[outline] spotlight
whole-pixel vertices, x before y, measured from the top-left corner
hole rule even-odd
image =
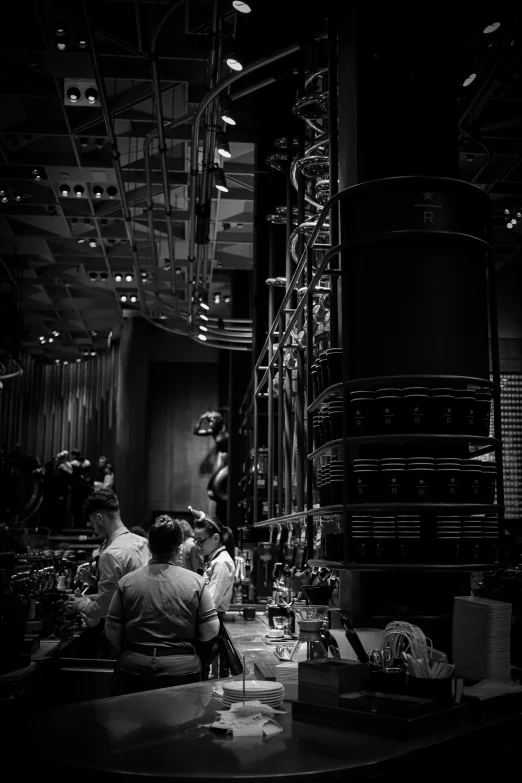
[[[145,270],[141,269],[143,270],[140,270],[140,275],[143,280],[147,280],[149,276],[149,273]]]
[[[507,227],[508,229],[512,229],[513,227],[513,225],[510,221],[508,224],[507,222]]]
[[[92,191],[95,198],[101,198],[101,195],[102,197],[104,191],[102,187],[98,185],[97,185],[93,187]]]
[[[200,340],[204,341],[208,340],[207,339],[206,335],[202,334],[199,334],[198,337]]]
[[[511,223],[514,225],[516,225],[518,221],[516,218],[511,218]]]
[[[171,263],[169,258],[166,258],[164,261],[164,269],[165,271],[169,271],[171,267]]]
[[[200,303],[200,307],[208,311],[210,309],[208,305],[208,304],[204,303],[206,302],[201,301]]]
[[[52,333],[54,337],[58,337],[60,333],[59,332],[59,331],[54,330]]]
[[[109,186],[106,192],[110,199],[111,199],[115,198],[118,192],[116,187],[112,186]]]
[[[95,272],[91,272],[89,273],[89,277],[92,281],[96,281],[98,278],[98,274]]]
[[[120,283],[122,280],[122,275],[119,273],[118,273],[114,275],[115,282]]]
[[[506,209],[505,207],[504,212],[505,215],[509,215],[510,213],[510,211],[507,207]]]
[[[226,58],[226,63],[231,70],[238,71],[243,70],[243,66],[239,58],[239,56],[235,53],[229,53]]]
[[[56,31],[56,35],[60,37],[65,35],[65,26],[63,22],[59,22],[57,25]]]
[[[92,88],[88,88],[85,92],[85,96],[87,99],[89,103],[93,104],[98,100],[99,94],[97,90],[96,89],[91,87]]]
[[[79,142],[81,147],[83,148],[87,148],[89,144],[89,139],[84,137],[85,138],[80,138]]]
[[[2,203],[6,203],[10,200],[9,199],[7,195],[3,195],[1,199]]]
[[[90,352],[90,356],[95,356],[97,355],[95,350],[91,350]]]
[[[81,94],[80,90],[76,87],[72,87],[67,90],[67,95],[71,103],[75,103],[80,99],[81,95]]]
[[[218,293],[214,294],[213,300],[215,304],[220,304],[221,300],[220,295],[221,294]]]
[[[241,13],[245,14],[249,14],[252,10],[251,5],[241,0],[233,0],[232,5],[235,10]]]
[[[215,185],[217,189],[223,192],[228,192],[228,188],[226,179],[225,174],[222,168],[216,166],[214,169],[214,179]]]
[[[228,141],[224,132],[218,132],[216,142],[217,140],[217,150],[220,155],[227,158],[231,158],[231,154]]]
[[[83,39],[82,39],[78,41],[78,44],[79,48],[85,49],[87,46],[87,41]]]
[[[16,191],[14,195],[15,199],[17,202],[21,201],[23,195],[20,191]]]
[[[477,76],[477,74],[476,73],[472,73],[464,80],[463,85],[465,87],[469,86],[470,84],[474,82]]]
[[[231,296],[228,294],[226,294],[225,296],[224,294],[223,301],[226,303],[230,303],[231,299]]]
[[[522,217],[522,212],[518,211],[516,213],[516,218],[519,219]]]
[[[60,193],[63,197],[67,197],[68,196],[70,192],[70,188],[68,185],[64,184],[60,186]]]
[[[76,363],[80,363],[82,360],[81,358],[77,358],[76,361]]]
[[[42,176],[40,170],[35,168],[32,172],[33,175],[36,180],[40,180]]]
[[[199,316],[202,320],[207,321],[209,320],[207,316],[203,313],[200,313]]]
[[[56,44],[56,48],[60,51],[65,51],[67,47],[67,45],[65,37],[61,36],[57,38]]]
[[[236,122],[233,117],[231,111],[231,106],[232,102],[228,95],[224,94],[224,95],[220,97],[221,119],[226,123],[232,125],[236,125]]]
[[[175,270],[175,274],[177,275],[181,275],[183,271],[182,267],[176,267]]]
[[[64,365],[68,365],[69,362],[66,360],[63,362]]]
[[[54,338],[53,337],[49,337],[48,340],[49,344],[50,343],[54,342]]]
[[[4,196],[5,194],[5,189],[0,189],[0,196]]]
[[[109,277],[109,274],[106,272],[101,272],[99,276],[102,281],[106,281]]]
[[[96,240],[92,239],[90,240],[89,241],[89,247],[94,248],[98,247],[97,246],[97,244]]]
[[[84,187],[81,185],[77,185],[74,187],[74,191],[77,197],[79,198],[83,196],[85,191],[84,192]]]
[[[125,281],[128,282],[132,282],[133,278],[132,274],[127,274],[125,277]]]
[[[59,359],[55,359],[55,364],[60,364],[60,360]]]
[[[137,297],[134,295],[130,297],[131,304],[132,303],[136,303],[137,301]]]
[[[46,341],[46,340],[45,336],[40,336],[39,339],[42,343]]]
[[[470,154],[466,155],[466,161],[469,162],[473,162],[474,160],[474,156],[473,154]]]
[[[125,295],[121,295],[120,297],[120,301],[124,303],[125,302],[127,301],[127,296]]]
[[[483,31],[484,34],[490,34],[496,31],[500,27],[501,23],[499,22],[494,22],[486,27]]]
[[[97,148],[101,150],[103,147],[104,143],[104,139],[100,138],[96,138],[98,139],[95,139],[95,144]]]
[[[78,244],[81,244],[85,242],[86,240],[84,238],[80,238],[77,240]]]
[[[200,331],[206,332],[208,331],[207,327],[201,324],[199,326]]]

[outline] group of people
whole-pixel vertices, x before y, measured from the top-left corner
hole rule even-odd
[[[70,457],[68,451],[64,450],[58,453],[53,460],[48,461],[41,472],[43,497],[41,509],[42,524],[53,529],[71,526],[82,527],[82,508],[86,499],[93,490],[101,488],[114,489],[114,471],[110,462],[106,456],[101,456],[98,460],[96,469],[93,471],[89,460],[83,455],[79,449],[72,449]]]
[[[217,519],[190,508],[195,528],[162,514],[153,522],[148,532],[148,539],[127,529],[121,519],[118,498],[111,489],[99,488],[88,496],[83,505],[83,514],[98,535],[104,538],[97,563],[97,592],[93,595],[69,596],[67,610],[80,613],[88,625],[99,627],[102,649],[110,645],[117,657],[111,688],[112,696],[195,682],[208,678],[211,662],[220,650],[220,624],[231,602],[235,575],[233,532]],[[95,584],[91,572],[82,573],[87,584]]]

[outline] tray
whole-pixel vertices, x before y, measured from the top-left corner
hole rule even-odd
[[[465,704],[469,706],[471,714],[473,720],[493,719],[501,717],[507,717],[522,712],[522,693],[515,692],[484,699],[463,695],[462,700]]]
[[[349,729],[360,732],[378,735],[401,741],[411,740],[464,725],[470,721],[470,711],[468,705],[462,704],[442,709],[438,709],[423,715],[407,718],[315,704],[298,701],[292,703],[292,713],[293,719],[308,722],[326,721],[330,720]]]

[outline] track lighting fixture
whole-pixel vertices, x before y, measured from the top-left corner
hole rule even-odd
[[[77,358],[76,361],[76,363],[80,363],[82,360],[81,358]]]
[[[200,301],[200,307],[207,311],[210,309],[207,303]]]
[[[98,149],[102,149],[104,144],[104,139],[98,138],[96,139],[95,140],[95,144]]]
[[[1,198],[2,203],[6,203],[10,200],[9,199],[7,195],[3,195]]]
[[[89,247],[94,248],[98,247],[97,246],[97,244],[96,240],[92,239],[89,242]]]
[[[513,227],[513,223],[512,222],[508,222],[507,224],[507,228],[510,229],[514,228]]]
[[[78,44],[79,48],[84,49],[87,47],[87,41],[84,39],[80,39],[78,42]]]
[[[165,258],[163,267],[165,271],[170,271],[171,265],[170,259],[169,258]]]
[[[516,216],[517,220],[518,219],[522,218],[522,212],[518,211],[517,211],[515,216]]]
[[[228,95],[225,94],[220,97],[220,112],[222,121],[228,124],[232,125],[236,125],[236,122],[232,115],[231,109],[232,101]]]
[[[95,197],[96,198],[100,198],[103,194],[104,190],[101,186],[97,185],[93,187],[92,192]]]
[[[89,274],[89,278],[93,281],[96,281],[98,278],[98,273],[94,272],[90,272]]]
[[[61,36],[65,35],[65,24],[61,21],[57,23],[56,31],[56,35],[60,37]]]
[[[226,63],[231,70],[238,71],[243,71],[243,66],[240,59],[239,60],[239,55],[233,52],[226,55]]]
[[[52,333],[54,337],[58,337],[60,333],[58,332],[60,331],[54,330]]]
[[[130,298],[131,303],[136,303],[137,301],[137,297],[134,295],[133,294]]]
[[[198,338],[202,341],[206,341],[207,340],[207,336],[203,334],[198,334]]]
[[[16,191],[14,195],[15,201],[19,202],[20,201],[22,200],[23,195],[20,191]]]
[[[208,316],[203,313],[200,313],[198,317],[203,320],[206,321],[210,320],[206,317]]]
[[[46,341],[46,340],[45,336],[40,336],[39,339],[41,343],[45,343]]]
[[[474,82],[477,76],[477,74],[475,73],[471,73],[463,82],[463,87],[467,87],[468,86]]]
[[[85,242],[86,240],[84,238],[80,238],[77,240],[78,244],[81,244]]]
[[[120,283],[122,280],[122,275],[119,273],[118,273],[114,275],[115,282]]]
[[[230,294],[225,294],[223,298],[223,301],[228,304],[231,300],[231,298]]]
[[[233,9],[241,13],[246,14],[251,13],[252,9],[250,4],[241,0],[233,0],[232,3]]]
[[[209,329],[205,326],[201,324],[199,326],[200,331],[207,332],[208,330]]]
[[[39,169],[36,168],[32,170],[32,173],[34,177],[36,180],[40,180],[42,177],[41,173]]]
[[[56,48],[60,51],[65,51],[67,48],[67,39],[63,36],[57,36],[56,41]]]
[[[214,179],[215,185],[217,189],[223,192],[228,192],[228,188],[226,178],[223,169],[218,166],[214,167]]]
[[[81,95],[81,94],[80,90],[76,87],[72,87],[67,90],[67,96],[69,99],[71,103],[75,103],[80,99]]]
[[[60,364],[60,360],[59,359],[55,359],[55,364],[59,365]]]
[[[70,188],[67,184],[64,184],[60,185],[60,193],[63,197],[67,197],[70,193]]]
[[[54,342],[54,338],[53,337],[49,337],[48,340],[49,344],[50,343]]]
[[[149,276],[149,274],[147,270],[142,269],[141,271],[140,269],[140,275],[143,280],[147,280]]]
[[[219,293],[215,293],[213,299],[214,303],[216,304],[220,304],[221,300],[220,294]]]
[[[94,104],[98,99],[99,95],[98,91],[95,88],[91,87],[92,88],[88,88],[85,92],[85,96],[90,104]]]
[[[224,132],[218,132],[216,138],[217,146],[217,150],[220,155],[226,158],[230,158],[231,154],[229,145],[228,141]]]
[[[99,276],[102,281],[106,281],[109,277],[109,274],[106,272],[101,272]]]
[[[131,275],[130,273],[125,276],[125,281],[129,283],[132,282],[133,278],[132,273]]]
[[[507,207],[506,209],[505,207],[504,212],[505,215],[509,215],[510,213],[510,211]]]
[[[64,365],[68,365],[69,362],[66,360],[64,360],[63,363]]]
[[[84,192],[84,187],[81,185],[77,185],[74,187],[74,191],[77,197],[79,198],[83,196],[85,191]]]
[[[120,297],[120,301],[124,303],[127,301],[127,296],[125,295],[121,295]]]
[[[110,199],[111,199],[115,198],[118,192],[116,187],[112,186],[109,186],[106,191]]]
[[[89,144],[90,139],[83,137],[85,138],[80,138],[79,142],[81,147],[83,148],[87,148]]]

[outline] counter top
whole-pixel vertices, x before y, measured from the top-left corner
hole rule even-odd
[[[39,769],[52,769],[54,775],[64,774],[80,783],[88,780],[103,783],[159,781],[177,783],[222,783],[227,780],[255,783],[273,783],[273,778],[300,783],[328,783],[374,778],[386,774],[388,780],[399,780],[412,763],[425,781],[438,764],[447,764],[438,770],[455,772],[460,762],[469,764],[480,758],[481,752],[503,764],[507,761],[499,752],[509,733],[519,736],[521,716],[455,729],[410,742],[401,742],[357,732],[330,724],[293,721],[290,702],[283,703],[287,714],[276,716],[284,731],[269,738],[236,738],[215,734],[203,726],[211,722],[222,705],[211,681],[143,693],[86,702],[52,711],[24,723],[22,741],[31,736],[31,753],[17,754],[17,775],[20,780],[29,780],[22,775],[30,770],[20,768],[21,759],[26,766],[36,762]]]
[[[247,621],[239,614],[228,612],[225,617],[225,626],[230,639],[240,658],[244,655],[247,674],[253,676],[253,666],[256,661],[262,661],[272,664],[276,664],[280,661],[274,653],[274,644],[266,643],[265,637],[268,633],[268,619],[264,614],[256,613],[255,621]]]

